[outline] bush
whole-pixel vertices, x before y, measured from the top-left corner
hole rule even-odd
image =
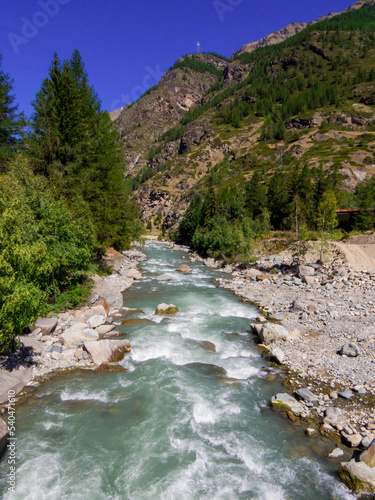
[[[0,344],[11,345],[16,335],[20,334],[25,327],[34,322],[37,315],[45,313],[47,306],[47,299],[52,300],[65,291],[83,282],[90,268],[96,243],[94,229],[84,204],[77,203],[71,208],[54,194],[48,186],[47,181],[33,175],[25,160],[19,157],[10,167],[10,173],[0,175]]]

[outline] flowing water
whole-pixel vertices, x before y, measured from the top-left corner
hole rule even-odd
[[[9,468],[6,455],[0,465],[1,482],[0,491],[4,499],[88,499],[127,499],[132,500],[155,499],[219,499],[304,500],[353,498],[337,477],[332,466],[314,454],[313,442],[303,437],[303,431],[269,409],[269,400],[280,388],[279,383],[265,382],[265,363],[251,341],[249,323],[257,316],[257,310],[214,284],[215,273],[199,263],[194,263],[191,275],[174,272],[184,261],[184,252],[170,250],[167,245],[152,243],[146,246],[148,261],[142,264],[144,280],[125,293],[125,305],[142,311],[133,314],[133,319],[144,319],[119,327],[132,344],[132,351],[121,364],[129,371],[121,373],[77,373],[61,376],[44,383],[31,398],[17,408],[17,487],[15,493],[8,493],[4,478]],[[176,304],[181,311],[169,317],[154,316],[155,307],[162,302]],[[172,282],[157,282],[154,277],[169,272]]]

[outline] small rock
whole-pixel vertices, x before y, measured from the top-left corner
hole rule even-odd
[[[310,403],[318,402],[319,400],[319,398],[315,395],[308,389],[304,388],[302,388],[295,391],[295,393],[298,398]]]
[[[90,328],[94,329],[106,323],[106,316],[102,315],[94,315],[87,320],[87,324],[88,324]]]
[[[58,319],[56,318],[41,318],[36,321],[36,322],[34,326],[34,329],[38,329],[38,327],[41,331],[42,335],[48,335],[54,331],[58,323]]]
[[[176,271],[179,272],[186,273],[190,273],[192,270],[192,268],[186,264],[181,265]]]
[[[347,390],[338,392],[338,395],[343,398],[346,399],[351,399],[354,395],[352,391],[348,389]]]
[[[338,458],[344,455],[344,451],[337,447],[332,451],[328,454],[329,458]]]

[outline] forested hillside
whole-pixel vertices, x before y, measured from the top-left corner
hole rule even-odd
[[[248,255],[252,239],[266,233],[271,229],[294,229],[297,219],[301,230],[319,229],[324,202],[328,207],[368,209],[374,207],[374,183],[371,178],[375,172],[374,148],[375,144],[375,6],[367,5],[312,25],[280,44],[259,48],[251,53],[244,53],[231,62],[215,56],[216,66],[212,67],[212,54],[187,55],[168,71],[160,83],[147,97],[151,106],[153,93],[160,102],[168,103],[171,97],[164,85],[164,81],[184,81],[187,86],[202,75],[215,78],[197,102],[192,104],[183,114],[163,123],[147,143],[148,148],[133,135],[122,134],[128,153],[138,160],[132,163],[128,177],[142,208],[144,222],[161,227],[179,241],[187,242],[200,251],[229,256]],[[374,218],[365,210],[357,217],[356,224],[359,229],[373,228]],[[115,123],[120,128],[130,114],[126,108]],[[144,124],[141,120],[137,126],[141,133]],[[135,105],[141,108],[143,97]],[[176,68],[184,73],[177,77]]]
[[[10,345],[15,337],[40,314],[46,313],[50,308],[70,307],[79,303],[89,291],[86,284],[88,275],[96,269],[95,261],[108,245],[120,250],[128,246],[131,240],[139,235],[140,227],[137,207],[131,201],[124,179],[124,165],[122,144],[108,114],[102,110],[100,100],[89,83],[79,52],[75,51],[71,59],[62,62],[54,55],[48,77],[44,81],[34,101],[34,111],[29,128],[25,130],[25,119],[16,110],[12,78],[1,69],[0,76],[0,344]]]

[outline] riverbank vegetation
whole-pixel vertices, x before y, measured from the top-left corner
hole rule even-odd
[[[38,316],[55,307],[71,307],[76,305],[88,294],[87,277],[99,267],[94,263],[109,245],[122,251],[140,232],[138,209],[131,199],[123,174],[125,168],[121,142],[107,112],[102,111],[100,100],[89,83],[79,51],[75,51],[71,59],[62,62],[54,55],[48,77],[44,81],[33,103],[35,111],[27,128],[25,118],[18,111],[12,91],[14,82],[0,67],[0,345],[11,346],[14,338]]]

